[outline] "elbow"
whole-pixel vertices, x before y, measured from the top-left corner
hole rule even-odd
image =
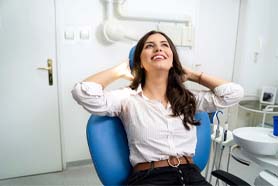
[[[226,105],[231,106],[238,104],[244,96],[244,90],[239,84],[238,87],[234,90],[232,94],[225,96],[227,98],[224,98],[224,99],[226,103]]]
[[[238,103],[244,96],[244,90],[242,86],[238,84],[237,83],[237,87],[236,85],[233,93],[231,97],[233,98],[231,99],[233,99],[235,100],[233,101]]]
[[[76,102],[80,104],[81,100],[81,97],[79,92],[81,91],[79,86],[78,85],[80,84],[76,84],[73,88],[71,92],[73,98]]]
[[[107,101],[106,101],[104,96],[99,94],[96,94],[97,90],[93,90],[88,88],[88,87],[81,84],[82,83],[77,83],[73,88],[71,92],[73,99],[87,111],[92,114],[97,115],[105,115],[105,114],[107,111],[108,106],[107,105]]]
[[[217,99],[216,97],[215,102],[217,104],[215,104],[217,108],[221,108],[221,109],[233,106],[239,103],[240,101],[244,96],[244,91],[243,87],[237,84],[236,83],[233,87],[233,89],[229,91],[231,93],[218,97],[221,99]]]

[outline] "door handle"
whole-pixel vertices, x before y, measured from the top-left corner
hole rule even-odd
[[[49,85],[52,86],[53,84],[53,70],[52,63],[53,65],[52,59],[48,59],[47,62],[47,67],[39,67],[36,69],[41,70],[47,70],[48,72],[48,77]]]

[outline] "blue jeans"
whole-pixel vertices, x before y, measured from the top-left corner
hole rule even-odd
[[[200,173],[200,171],[198,167],[194,164],[185,164],[177,167],[178,168],[172,167],[163,167],[155,168],[147,170],[135,172],[132,173],[129,177],[127,185],[184,185],[182,186],[189,185],[202,185],[211,186]]]

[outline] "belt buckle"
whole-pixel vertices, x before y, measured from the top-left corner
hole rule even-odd
[[[174,167],[178,167],[180,164],[181,163],[179,158],[175,156],[171,156],[167,159],[169,166]],[[176,158],[178,161],[179,162],[175,165],[173,165],[170,161],[171,158]]]

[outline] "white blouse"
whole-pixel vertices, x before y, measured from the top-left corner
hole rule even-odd
[[[133,166],[141,162],[148,162],[166,159],[170,156],[194,156],[197,141],[196,132],[196,127],[191,125],[190,130],[186,130],[180,117],[171,117],[172,111],[171,106],[168,102],[166,109],[159,100],[151,100],[144,96],[141,87],[136,90],[126,88],[110,91],[103,90],[101,85],[93,82],[80,82],[75,85],[72,94],[75,100],[89,112],[96,115],[117,116],[121,119],[127,134],[128,141],[130,152],[130,161]],[[213,91],[192,91],[196,97],[197,103],[197,111],[202,111],[211,112],[231,106],[238,103],[243,96],[243,89],[240,85],[233,83],[229,83],[216,87]]]

